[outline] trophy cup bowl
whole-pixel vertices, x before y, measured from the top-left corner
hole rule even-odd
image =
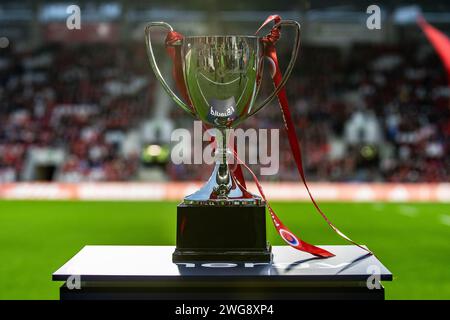
[[[300,24],[291,20],[284,20],[277,24],[276,29],[285,26],[294,27],[296,32],[291,58],[281,82],[265,100],[258,104],[256,102],[262,79],[265,44],[262,37],[233,35],[227,36],[185,36],[174,44],[180,52],[181,70],[189,100],[188,104],[182,101],[171,89],[161,74],[154,56],[151,37],[151,28],[163,28],[172,33],[173,28],[166,22],[151,22],[145,29],[145,37],[150,64],[157,78],[171,98],[183,109],[206,125],[215,129],[215,138],[216,144],[215,157],[216,161],[214,169],[207,183],[198,191],[185,197],[183,203],[178,206],[177,250],[174,255],[174,261],[186,261],[190,259],[227,260],[271,260],[270,248],[265,241],[265,205],[259,196],[250,193],[240,184],[230,172],[229,160],[232,154],[228,147],[229,131],[260,110],[270,102],[284,86],[293,68],[299,50],[300,40]],[[237,236],[240,240],[230,243],[226,241],[227,235],[219,230],[236,230],[237,225],[242,226],[241,235]],[[210,217],[211,206],[217,214],[206,222],[204,217]],[[212,229],[211,233],[204,233],[205,223]],[[186,231],[186,220],[192,228],[191,232]],[[242,221],[242,216],[248,216],[247,222]],[[236,218],[240,223],[229,223]],[[210,253],[195,255],[200,251]],[[209,247],[205,247],[204,241],[209,243]],[[179,255],[182,250],[185,255]],[[248,214],[242,212],[246,210]]]
[[[257,37],[239,36],[198,36],[196,37],[186,37],[183,46],[183,55],[184,75],[187,89],[193,106],[199,119],[209,126],[223,130],[234,127],[249,116],[252,108],[261,82],[263,47]]]

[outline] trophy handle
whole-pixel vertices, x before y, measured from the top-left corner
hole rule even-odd
[[[155,27],[160,27],[165,29],[169,32],[173,32],[173,29],[168,23],[164,22],[150,22],[145,29],[145,36],[146,34],[145,40],[148,54],[151,66],[157,78],[162,85],[165,90],[168,94],[175,102],[177,104],[184,110],[193,116],[196,117],[195,113],[191,109],[191,108],[178,97],[169,86],[163,77],[157,65],[152,46],[151,37],[151,29]]]
[[[296,32],[295,36],[293,50],[292,48],[291,58],[280,83],[270,95],[256,108],[254,110],[249,116],[253,115],[262,109],[266,105],[274,99],[279,92],[285,85],[292,71],[299,52],[300,44],[300,25],[297,21],[291,20],[282,20],[274,26],[274,28],[284,26],[289,26],[294,27]]]

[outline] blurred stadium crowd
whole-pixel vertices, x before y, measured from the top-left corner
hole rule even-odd
[[[21,180],[27,155],[30,150],[38,148],[64,148],[66,152],[65,160],[55,179],[63,181],[77,181],[128,180],[134,176],[138,167],[138,154],[122,154],[121,144],[128,129],[136,125],[143,114],[148,115],[149,101],[153,88],[148,83],[148,70],[141,65],[145,62],[145,49],[138,46],[131,48],[121,48],[100,44],[91,44],[82,46],[70,47],[59,45],[50,45],[31,52],[23,52],[19,54],[7,54],[0,59],[0,93],[1,97],[0,110],[0,181],[14,181]]]
[[[345,50],[334,47],[303,46],[301,57],[287,87],[288,94],[303,148],[305,168],[309,179],[319,181],[358,181],[429,182],[450,180],[450,93],[445,72],[431,46],[424,42],[395,46],[353,45]],[[1,50],[0,59],[0,182],[22,181],[29,150],[40,148],[59,148],[65,151],[64,161],[53,176],[54,180],[71,182],[86,181],[120,181],[136,179],[142,166],[141,149],[127,147],[127,135],[153,114],[156,93],[161,87],[156,84],[148,63],[143,42],[124,45],[110,44],[84,44],[72,46],[52,44],[30,51]],[[166,177],[172,180],[204,180],[211,173],[200,165],[174,165],[169,160],[163,167]],[[279,107],[274,102],[244,124],[245,128],[283,128]],[[280,174],[262,177],[267,180],[297,180],[288,144],[282,131],[280,142]],[[170,115],[175,127],[192,127],[189,117],[173,106]],[[280,53],[282,61],[287,61],[289,50]],[[271,88],[268,81],[263,91],[266,95]]]

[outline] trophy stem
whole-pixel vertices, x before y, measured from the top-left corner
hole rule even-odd
[[[236,164],[231,157],[232,154],[230,150],[229,145],[231,130],[224,127],[215,127],[215,137],[216,147],[214,156],[215,158],[215,163],[213,171],[208,180],[200,189],[184,198],[183,204],[188,205],[213,206],[220,206],[224,205],[231,206],[244,206],[259,205],[263,203],[261,197],[253,194],[246,190],[245,186],[240,183],[232,173]]]
[[[217,185],[215,189],[218,199],[227,199],[230,191],[230,174],[227,161],[227,149],[228,151],[227,142],[228,130],[224,128],[218,128],[216,136],[216,143],[217,147],[216,156],[217,162],[219,163],[219,167],[216,174],[216,181]]]

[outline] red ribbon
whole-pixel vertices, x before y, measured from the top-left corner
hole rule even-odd
[[[274,226],[283,240],[289,245],[298,250],[307,252],[316,256],[324,258],[331,257],[335,255],[328,251],[315,246],[308,243],[304,241],[299,238],[285,226],[275,213],[267,199],[260,183],[258,179],[252,170],[242,161],[238,158],[236,151],[233,151],[234,157],[237,161],[238,164],[242,164],[250,173],[262,197],[266,203],[268,209]],[[236,182],[240,184],[239,180]]]
[[[297,250],[304,251],[316,256],[324,258],[334,256],[334,254],[323,249],[310,244],[300,239],[283,224],[274,211],[267,200],[261,185],[258,179],[251,169],[243,162],[239,159],[235,149],[233,152],[234,157],[237,161],[237,165],[233,168],[232,172],[238,184],[245,189],[245,180],[242,171],[241,164],[249,171],[262,197],[266,203],[274,225],[279,234],[285,242]],[[296,136],[294,123],[290,111],[285,88],[282,88],[277,94],[281,112],[283,117],[285,130],[288,136],[289,142],[299,174],[314,206],[318,212],[332,229],[341,237],[355,245],[371,253],[368,249],[358,244],[352,240],[335,227],[319,207],[312,195],[307,184],[302,163],[301,149]],[[189,101],[190,107],[193,108],[190,102],[185,85],[182,72],[181,53],[181,46],[177,45],[184,36],[172,30],[167,36],[166,41],[166,46],[167,52],[173,61],[173,75],[178,89],[186,100]],[[265,45],[265,56],[272,61],[270,64],[273,68],[271,73],[275,88],[282,82],[282,74],[278,62],[275,45],[280,36],[280,26],[272,28],[269,34],[262,39]],[[266,25],[272,21],[276,24],[281,21],[281,17],[277,15],[273,15],[268,17],[257,31],[256,34]]]
[[[293,154],[297,169],[310,198],[317,211],[332,229],[334,231],[341,237],[347,241],[371,253],[368,249],[360,245],[352,240],[338,229],[328,218],[323,212],[318,205],[311,193],[307,183],[302,163],[302,155],[300,145],[296,136],[295,127],[291,114],[285,88],[283,87],[278,94],[278,99],[281,112],[283,117],[285,130],[287,134],[292,153]],[[280,36],[280,27],[273,27],[268,35],[263,38],[265,45],[265,56],[273,62],[269,64],[274,68],[271,73],[275,88],[282,82],[282,74],[278,62],[275,45]],[[323,257],[325,256],[316,251],[317,249],[321,249],[308,244],[309,245],[303,248],[296,247],[297,249],[308,252],[314,255]],[[266,20],[257,31],[257,33],[266,25],[272,21],[276,24],[281,21],[281,17],[277,15],[271,15]],[[275,227],[278,229],[274,219]],[[283,235],[279,232],[284,239]]]

